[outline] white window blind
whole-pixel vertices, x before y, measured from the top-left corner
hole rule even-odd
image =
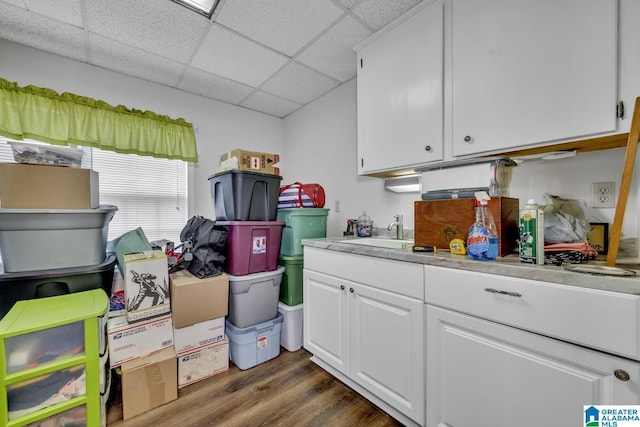
[[[179,244],[179,235],[187,220],[187,163],[180,160],[169,160],[131,154],[122,154],[93,148],[91,152],[91,167],[99,173],[100,189],[100,203],[104,205],[114,205],[119,208],[109,226],[109,241],[140,226],[149,240],[167,239]]]
[[[149,240],[167,239],[179,244],[179,235],[187,220],[187,163],[179,160],[172,160],[127,154],[123,154],[86,147],[82,167],[92,168],[99,173],[100,189],[100,205],[116,205],[118,209],[109,225],[109,241],[140,226]],[[10,145],[0,142],[0,162],[14,162]]]

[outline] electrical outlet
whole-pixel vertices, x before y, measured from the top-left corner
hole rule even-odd
[[[599,208],[615,208],[615,182],[601,182],[599,183],[592,183],[592,207]]]

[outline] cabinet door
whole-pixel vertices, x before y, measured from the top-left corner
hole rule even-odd
[[[444,425],[454,427],[489,424],[493,427],[535,427],[547,424],[561,426],[577,425],[584,416],[583,405],[598,404],[637,405],[640,401],[638,393],[640,385],[640,363],[602,353],[510,327],[433,306],[427,304],[427,426]],[[615,371],[628,373],[630,379],[624,382],[615,377]]]
[[[309,351],[331,366],[348,375],[349,347],[348,329],[349,325],[348,308],[348,301],[346,294],[349,282],[331,276],[304,269],[303,274],[303,293],[305,301],[305,307],[303,313],[304,347]]]
[[[500,150],[615,131],[617,126],[615,107],[617,96],[617,2],[597,0],[482,0],[452,0],[452,152],[456,156]]]
[[[411,11],[411,15],[383,33],[374,35],[372,40],[358,51],[357,59],[358,127],[358,170],[360,174],[375,171],[406,168],[419,164],[443,159],[443,5],[438,1],[426,7],[421,6]]]
[[[402,296],[361,285],[351,285],[349,289],[351,330],[351,378],[386,402],[417,422],[423,425],[424,415],[424,376],[423,323],[424,301]]]

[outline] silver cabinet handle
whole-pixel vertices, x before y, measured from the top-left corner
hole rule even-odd
[[[620,369],[618,369],[614,371],[614,376],[619,380],[624,381],[628,381],[630,380],[630,376],[629,373],[624,370]]]
[[[515,292],[508,291],[495,289],[496,288],[485,288],[484,290],[491,293],[498,294],[507,295],[515,297],[522,297],[522,294]]]

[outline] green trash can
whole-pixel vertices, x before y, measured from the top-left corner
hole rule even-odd
[[[279,301],[287,305],[294,306],[303,303],[303,256],[289,256],[279,255],[279,264],[285,267],[281,283]]]

